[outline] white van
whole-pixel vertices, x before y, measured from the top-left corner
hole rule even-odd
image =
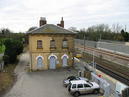
[[[81,94],[92,93],[99,93],[100,88],[98,84],[94,82],[89,82],[82,80],[77,80],[75,81],[71,81],[69,86],[68,89],[68,90],[70,93],[71,94],[76,97],[77,97]]]

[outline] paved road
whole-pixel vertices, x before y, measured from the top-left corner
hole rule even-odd
[[[72,97],[68,92],[66,88],[64,86],[63,88],[62,82],[64,78],[70,75],[76,75],[77,73],[78,72],[74,69],[65,69],[51,70],[36,72],[25,72],[25,66],[27,65],[29,58],[28,54],[22,54],[20,58],[20,61],[18,65],[15,70],[15,73],[18,74],[18,78],[17,81],[13,87],[4,97]],[[79,96],[82,97],[98,97],[95,95],[82,95],[84,96]]]

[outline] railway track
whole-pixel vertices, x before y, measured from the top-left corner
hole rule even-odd
[[[96,52],[102,54],[110,56],[113,56],[119,59],[120,59],[124,60],[129,61],[129,56],[127,56],[115,53],[115,54],[112,52],[107,51],[95,48],[87,47],[85,47],[86,50],[90,50],[91,52],[91,50]],[[84,46],[83,46],[79,44],[80,45],[75,46],[78,48],[84,48]]]
[[[100,65],[96,64],[96,68],[101,71],[114,78],[117,80],[118,80],[123,83],[127,85],[129,85],[129,79],[118,74],[109,69],[105,68]]]
[[[117,71],[118,74],[124,76],[128,77],[129,79],[129,71],[127,72],[124,71],[128,71],[124,69],[128,69],[123,66],[125,68],[121,68],[117,70],[114,69],[118,67],[114,67],[114,68],[110,66],[111,65],[106,63],[104,64],[103,64],[100,66],[104,65],[107,69],[111,69],[112,70]],[[116,55],[112,53],[108,54],[107,54],[107,50],[106,53],[103,51],[105,53],[100,52],[100,51],[98,52],[96,51],[100,49],[97,49],[95,51],[95,48],[91,48],[90,50],[90,47],[88,47],[84,48],[87,50],[87,48],[88,48],[89,51],[93,51],[93,50],[98,53],[105,54],[106,54],[110,56],[114,56]],[[123,59],[123,54],[122,56],[116,57],[123,60],[129,61],[129,57],[128,59],[124,59],[128,56],[124,56],[124,57]],[[97,62],[99,61],[97,60],[96,60]],[[78,47],[79,47],[79,46],[78,45]],[[82,46],[81,47],[82,49]],[[122,58],[121,58],[121,57],[122,57]]]
[[[111,70],[104,67],[98,64],[96,64],[96,69],[97,69],[112,77],[116,79],[117,80],[118,80],[123,83],[127,85],[129,85],[129,79],[122,76],[112,71]],[[93,64],[88,64],[91,66],[93,66]]]
[[[127,72],[124,71],[124,69],[119,68],[121,69],[116,69],[115,67],[109,66],[111,65],[107,63],[101,64],[103,63],[99,63],[97,59],[94,60],[98,63],[97,65],[97,69],[98,69],[103,72],[116,79],[116,80],[120,80],[118,81],[125,83],[127,85],[129,85],[129,71]],[[94,48],[86,47],[85,46],[85,50],[94,51],[98,53],[105,54],[103,55],[113,56],[120,59],[124,60],[129,61],[129,56],[119,55],[121,54],[115,54],[111,52],[106,51]],[[78,45],[77,48],[83,48],[84,50],[84,46],[80,45]],[[92,60],[92,58],[88,58],[91,60]]]

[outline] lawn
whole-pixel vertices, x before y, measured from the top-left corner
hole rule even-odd
[[[5,49],[5,46],[3,45],[1,46],[0,47],[0,53],[4,53]]]

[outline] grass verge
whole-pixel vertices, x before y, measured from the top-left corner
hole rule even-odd
[[[8,71],[6,72],[0,72],[0,97],[12,86],[15,78],[13,73],[14,71],[14,69],[16,65],[13,65],[9,64],[5,69],[5,71]]]

